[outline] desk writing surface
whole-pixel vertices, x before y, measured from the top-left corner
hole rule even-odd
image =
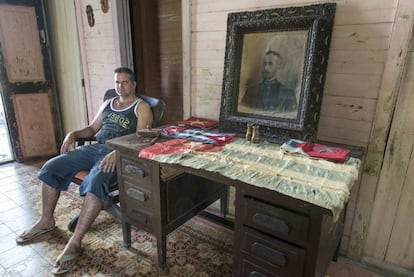
[[[294,198],[300,199],[324,208],[331,210],[335,221],[349,198],[350,191],[358,176],[360,160],[355,158],[351,158],[342,164],[319,159],[313,159],[285,154],[280,149],[280,145],[264,142],[253,144],[237,137],[230,143],[225,145],[221,151],[197,151],[201,144],[193,141],[188,149],[179,153],[151,155],[151,159],[166,164],[177,164],[183,166],[217,173],[231,179],[241,181],[248,184],[276,191]],[[155,144],[141,152],[145,157],[145,152],[157,152],[157,148],[165,148],[165,145]]]

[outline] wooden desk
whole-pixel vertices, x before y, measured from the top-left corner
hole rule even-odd
[[[344,210],[339,216],[339,220],[334,221],[330,210],[312,204],[274,191],[233,180],[216,173],[176,165],[172,167],[184,173],[171,179],[163,180],[161,172],[164,165],[156,161],[138,158],[138,153],[144,148],[137,144],[136,135],[134,134],[108,141],[108,145],[117,150],[117,164],[124,243],[126,247],[130,247],[130,224],[143,229],[156,236],[159,262],[160,267],[166,267],[166,235],[216,200],[224,196],[228,185],[236,187],[233,276],[323,276],[330,262],[335,255],[343,232]],[[178,203],[188,200],[182,192],[194,186],[194,182],[200,183],[199,191],[194,191],[193,198],[197,195],[205,195],[192,203]],[[186,186],[184,190],[179,186]]]

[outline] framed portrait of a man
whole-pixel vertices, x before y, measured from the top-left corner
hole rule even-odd
[[[307,32],[303,30],[299,31],[254,33],[245,34],[242,52],[240,74],[237,111],[243,113],[254,113],[260,115],[287,118],[296,118],[302,78],[302,71],[304,63],[307,37]]]
[[[331,36],[336,5],[332,3],[315,5],[234,13],[228,14],[227,29],[226,52],[219,126],[220,130],[235,132],[241,135],[245,133],[247,122],[260,126],[260,136],[270,141],[281,141],[291,138],[311,140],[316,140],[316,135],[328,59]]]

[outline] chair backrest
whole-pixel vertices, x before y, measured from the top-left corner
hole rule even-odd
[[[158,98],[148,96],[139,94],[137,94],[138,97],[143,99],[146,103],[148,103],[152,110],[153,114],[153,126],[151,127],[155,127],[159,126],[161,120],[162,120],[164,113],[166,105],[164,101]],[[104,101],[105,101],[114,97],[117,96],[115,89],[111,89],[107,90],[104,96]]]

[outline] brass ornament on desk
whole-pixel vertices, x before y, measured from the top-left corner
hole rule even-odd
[[[254,125],[253,128],[251,141],[254,143],[258,143],[260,142],[259,131],[259,125]]]
[[[252,137],[252,125],[253,124],[249,123],[247,124],[247,128],[245,137],[247,141],[251,141]]]

